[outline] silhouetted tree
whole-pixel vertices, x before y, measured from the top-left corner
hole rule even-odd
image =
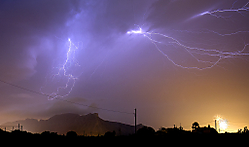
[[[137,131],[137,135],[142,136],[151,136],[155,134],[155,130],[151,127],[147,127],[145,126],[141,128]]]
[[[160,136],[166,135],[167,133],[167,129],[163,127],[159,128],[159,129],[155,134],[155,135]]]
[[[160,127],[158,131],[167,132],[167,129],[163,127],[161,127],[161,129]]]
[[[56,132],[45,131],[41,133],[42,136],[47,137],[53,137],[58,136],[57,132]]]
[[[196,129],[200,127],[198,122],[194,122],[192,125],[192,129],[196,130]]]
[[[68,132],[67,132],[66,136],[69,137],[77,137],[77,133],[74,131],[70,131]]]
[[[242,129],[238,129],[238,132],[236,133],[243,134],[249,134],[249,131],[246,125],[242,131]]]
[[[116,133],[115,131],[111,131],[113,132],[109,131],[105,133],[104,136],[107,137],[115,137]]]
[[[247,127],[248,126],[245,126],[243,132],[244,133],[248,133],[249,131]]]

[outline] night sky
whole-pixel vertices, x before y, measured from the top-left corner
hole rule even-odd
[[[46,0],[28,1],[0,0],[0,11],[0,80],[13,84],[0,83],[0,123],[29,118],[46,119],[56,114],[69,113],[87,114],[97,112],[102,119],[133,124],[134,118],[132,114],[128,114],[108,111],[99,108],[131,113],[137,108],[138,123],[148,125],[157,129],[162,126],[169,127],[182,125],[186,129],[191,129],[191,124],[197,120],[201,126],[208,125],[214,126],[214,119],[218,114],[228,121],[227,131],[234,131],[249,124],[248,112],[249,92],[249,13],[247,0],[162,0],[155,1],[149,0],[92,0],[86,1]],[[29,90],[19,89],[12,85],[23,87]]]

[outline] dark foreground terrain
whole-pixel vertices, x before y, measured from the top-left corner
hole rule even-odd
[[[61,114],[55,115],[45,120],[32,119],[20,120],[14,122],[10,122],[0,125],[1,129],[9,131],[17,129],[21,130],[25,130],[29,132],[38,133],[40,134],[45,131],[56,132],[58,133],[56,134],[66,134],[68,131],[73,130],[79,135],[86,136],[101,136],[105,134],[106,132],[111,131],[115,131],[117,136],[125,135],[126,136],[134,133],[134,126],[127,124],[105,120],[99,117],[97,113],[90,113],[86,115],[82,115],[70,113],[63,113],[65,114]],[[141,128],[144,125],[137,125],[137,129]],[[23,129],[21,129],[21,126],[23,126]]]
[[[54,146],[90,146],[88,145],[95,146],[105,145],[116,146],[134,146],[149,145],[172,146],[172,145],[177,146],[187,145],[202,146],[210,145],[214,146],[223,145],[238,145],[243,144],[249,140],[249,135],[247,134],[232,133],[220,134],[196,134],[191,132],[184,134],[155,134],[157,133],[151,134],[143,134],[139,133],[127,136],[115,136],[115,132],[109,132],[102,136],[79,136],[73,131],[69,132],[65,135],[58,135],[57,133],[45,131],[40,134],[35,134],[24,131],[16,130],[11,132],[7,132],[0,129],[0,142],[5,143],[12,145],[20,145],[35,146],[39,145]]]

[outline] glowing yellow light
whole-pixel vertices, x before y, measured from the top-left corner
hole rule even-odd
[[[225,131],[227,129],[228,125],[228,124],[227,120],[222,118],[221,116],[217,115],[215,118],[216,122],[217,121],[219,128],[219,130]]]
[[[219,123],[220,129],[222,130],[226,130],[228,126],[227,121],[225,120],[221,120]]]

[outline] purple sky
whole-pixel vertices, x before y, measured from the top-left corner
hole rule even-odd
[[[207,11],[235,9],[249,7],[244,5],[249,1],[243,0],[162,0],[157,1],[145,0],[119,0],[79,1],[75,0],[69,1],[64,0],[52,1],[48,0],[36,1],[22,1],[2,0],[0,7],[0,32],[1,37],[0,62],[0,79],[4,81],[36,91],[49,94],[66,85],[68,76],[63,76],[63,70],[59,70],[65,65],[66,74],[74,76],[77,80],[70,79],[66,89],[60,89],[58,94],[67,96],[57,98],[102,108],[133,113],[134,108],[137,108],[138,116],[138,122],[151,126],[157,129],[162,126],[168,127],[181,124],[186,129],[190,129],[192,122],[198,121],[201,126],[209,124],[214,125],[214,116],[220,115],[227,119],[229,123],[230,130],[241,128],[249,123],[249,119],[245,117],[249,109],[248,105],[249,69],[249,46],[245,45],[249,43],[249,11],[234,12],[224,11],[210,15],[197,15]],[[75,104],[55,99],[51,100],[47,97],[10,86],[0,82],[0,123],[21,119],[30,118],[44,119],[57,114],[69,112],[83,114],[97,112],[101,118],[133,124],[133,115],[111,112]],[[144,32],[152,33],[146,37],[142,34],[126,34],[131,30],[139,30],[140,26]],[[185,46],[205,50],[188,50],[171,39],[162,36],[162,34],[173,38]],[[191,67],[204,68],[209,67],[219,60],[212,68],[202,69],[190,69],[181,67]],[[70,48],[75,51],[70,53],[66,63],[70,43],[68,37],[74,45]],[[236,52],[241,51],[245,46],[244,55],[231,55]],[[227,52],[221,57],[216,51]],[[156,47],[148,37],[157,41]]]

